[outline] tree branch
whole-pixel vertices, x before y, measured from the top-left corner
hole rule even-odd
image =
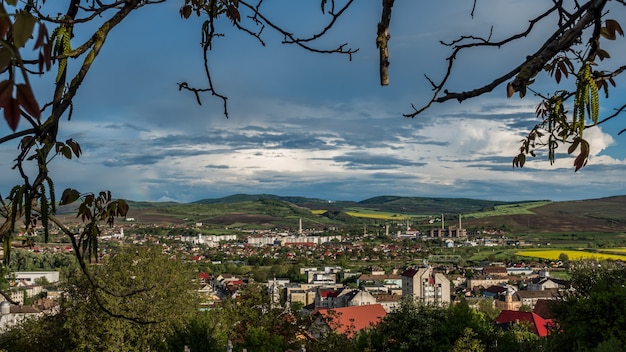
[[[378,24],[378,28],[376,42],[377,48],[379,49],[380,83],[383,87],[389,85],[389,77],[388,68],[390,63],[389,58],[388,42],[390,38],[389,28],[391,17],[391,13],[394,2],[394,0],[382,0],[382,11],[381,20]]]

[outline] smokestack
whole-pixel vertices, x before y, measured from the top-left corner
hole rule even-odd
[[[299,234],[302,234],[302,220],[300,217],[299,222]]]
[[[441,229],[443,230],[445,228],[444,225],[444,215],[442,212],[441,219]]]
[[[462,222],[461,218],[462,216],[460,213],[459,216],[459,231],[462,227],[462,223],[461,220]]]

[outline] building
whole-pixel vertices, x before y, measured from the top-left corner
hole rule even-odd
[[[55,283],[59,281],[59,271],[33,271],[31,272],[14,272],[15,280],[18,281],[24,281],[30,285],[34,284],[36,279],[46,279],[48,283]]]
[[[344,334],[350,337],[362,329],[378,324],[387,314],[382,305],[378,304],[364,305],[330,309],[323,308],[315,310],[311,315],[315,318],[313,323],[309,329],[309,333],[315,338],[320,338],[326,331],[333,330],[340,334]]]
[[[503,310],[496,319],[496,324],[504,328],[510,328],[513,324],[523,322],[529,323],[534,333],[540,337],[544,337],[548,335],[553,323],[552,319],[545,319],[533,312],[526,312],[511,310]]]
[[[402,275],[402,297],[413,297],[414,299],[426,304],[444,306],[450,304],[450,281],[441,273],[437,273],[433,272],[432,267],[414,267],[406,270]]]
[[[554,290],[567,290],[571,288],[571,284],[569,281],[555,278],[549,276],[548,272],[544,271],[541,271],[539,277],[531,279],[528,283],[527,289],[531,291]]]
[[[31,318],[37,318],[41,317],[44,313],[37,308],[32,306],[12,305],[6,301],[2,301],[0,304],[0,332],[6,331],[10,328],[21,323],[25,320]]]
[[[432,228],[429,234],[431,238],[467,238],[467,230],[462,228],[461,217],[459,214],[459,221],[458,226],[450,226],[446,229],[443,215],[442,213],[442,224],[440,228]]]

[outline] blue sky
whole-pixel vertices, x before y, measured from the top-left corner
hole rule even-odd
[[[51,168],[58,188],[73,187],[82,192],[111,190],[116,197],[148,201],[171,200],[186,202],[238,193],[301,196],[333,200],[360,200],[379,195],[457,197],[513,201],[535,199],[572,200],[626,194],[625,137],[616,135],[626,124],[621,120],[585,132],[593,147],[588,166],[574,173],[573,158],[562,154],[552,166],[543,155],[529,161],[523,169],[512,169],[512,160],[525,133],[538,121],[533,114],[538,100],[531,96],[507,99],[504,85],[491,94],[470,101],[438,105],[413,120],[401,116],[429,98],[430,88],[424,73],[436,80],[444,73],[448,51],[438,40],[454,40],[459,34],[487,36],[492,25],[495,39],[517,32],[547,4],[538,0],[523,2],[508,0],[478,1],[474,20],[470,17],[471,1],[434,1],[425,10],[423,2],[400,1],[392,8],[390,86],[381,87],[378,82],[378,52],[375,46],[376,24],[380,17],[380,2],[358,1],[321,45],[329,48],[345,42],[359,50],[350,62],[345,56],[312,54],[292,46],[280,45],[281,37],[266,31],[266,48],[247,35],[234,31],[226,19],[220,23],[224,38],[216,40],[210,59],[217,91],[228,96],[230,119],[223,117],[221,101],[205,95],[200,107],[192,95],[178,91],[177,81],[204,86],[198,20],[183,21],[178,14],[179,2],[171,1],[139,10],[111,35],[76,99],[72,121],[62,121],[62,138],[73,138],[80,142],[85,155],[76,161],[55,160]],[[465,53],[455,69],[451,90],[468,88],[488,82],[541,45],[536,34],[514,48]],[[305,36],[321,23],[319,0],[264,3],[273,20]],[[0,146],[0,167],[8,171],[15,152],[15,145]],[[606,115],[625,93],[620,81],[601,111]],[[8,190],[18,180],[15,174],[2,174],[0,190]],[[605,46],[610,53],[624,52],[625,38]],[[51,81],[40,80],[36,96],[42,101]],[[551,87],[552,81],[539,78],[534,88]],[[7,134],[7,126],[1,125],[0,133]]]

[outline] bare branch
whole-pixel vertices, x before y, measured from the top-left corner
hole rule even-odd
[[[379,49],[380,63],[379,62],[380,70],[380,83],[383,87],[389,85],[389,79],[388,68],[390,63],[389,58],[388,42],[390,38],[389,29],[392,7],[394,3],[394,0],[383,0],[382,3],[383,7],[382,11],[381,20],[378,24],[378,29],[376,41],[377,48]]]
[[[414,117],[426,110],[434,103],[440,103],[455,99],[460,102],[489,92],[508,80],[516,76],[514,80],[509,83],[512,92],[519,92],[525,94],[526,87],[534,76],[543,69],[546,63],[560,52],[567,50],[579,40],[584,30],[594,23],[601,15],[600,11],[605,7],[607,0],[592,0],[582,6],[570,16],[568,20],[547,39],[538,51],[527,57],[525,61],[505,74],[496,78],[491,82],[481,87],[469,91],[457,92],[450,92],[444,89],[450,77],[454,63],[460,51],[465,49],[484,46],[499,47],[529,35],[537,23],[555,11],[559,11],[562,5],[559,0],[555,5],[531,21],[525,31],[497,42],[492,42],[488,39],[477,39],[473,37],[464,37],[452,43],[456,45],[452,53],[448,58],[448,67],[442,80],[435,85],[434,92],[430,100],[423,106],[419,108],[412,105],[414,111],[403,116],[408,117]],[[469,38],[476,40],[467,44],[458,44]],[[442,90],[444,95],[440,96]]]

